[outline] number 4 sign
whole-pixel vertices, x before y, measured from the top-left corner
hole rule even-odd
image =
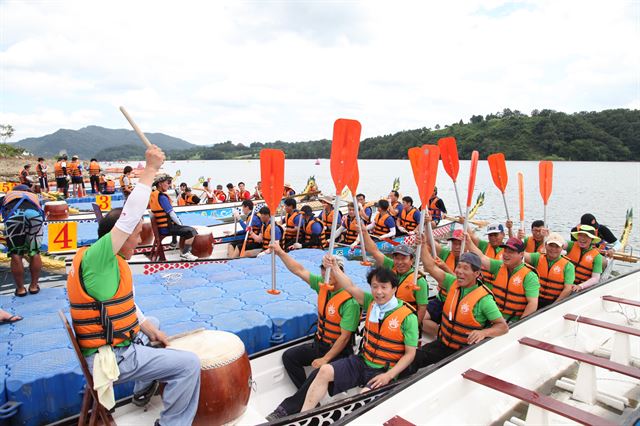
[[[111,209],[111,196],[109,195],[97,195],[96,198],[96,203],[99,207],[101,211],[110,211]]]
[[[70,221],[68,222],[54,222],[48,224],[48,253],[73,250],[77,249],[77,222]]]

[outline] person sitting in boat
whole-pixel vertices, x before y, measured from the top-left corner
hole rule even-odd
[[[295,191],[290,183],[285,183],[284,185],[283,194],[283,198],[292,197],[295,195]]]
[[[106,176],[108,177],[105,177],[105,181],[104,194],[114,194],[116,190],[115,182],[110,176]]]
[[[389,193],[388,198],[389,205],[388,212],[393,218],[397,220],[399,216],[399,212],[401,205],[399,199],[399,192],[395,190],[393,190]]]
[[[265,254],[270,253],[269,245],[271,242],[271,234],[272,230],[271,223],[271,213],[269,207],[263,205],[258,212],[258,214],[262,223],[261,229],[259,234],[254,233],[253,231],[249,231],[250,233],[249,237],[255,242],[260,244],[261,254]],[[284,232],[282,227],[276,223],[275,230],[275,240],[279,245],[282,240]],[[252,256],[260,253],[256,251],[249,253],[245,250],[245,256]]]
[[[396,221],[397,229],[397,235],[411,235],[415,234],[415,229],[417,228],[420,221],[420,212],[417,208],[413,206],[413,199],[409,196],[402,197],[402,205],[399,207],[398,214]]]
[[[246,236],[248,226],[250,231],[258,235],[261,231],[263,224],[258,214],[252,214],[254,210],[254,203],[250,200],[246,200],[242,202],[240,215],[236,209],[233,209],[234,220],[240,225],[241,229],[236,232],[235,235],[240,237],[244,236],[247,238],[240,238],[237,240],[230,243],[228,247],[228,258],[238,258],[244,244],[245,251],[259,250],[263,245]],[[227,235],[231,233],[231,231],[223,231]],[[249,225],[244,220],[251,222]],[[241,213],[244,218],[242,220]]]
[[[161,237],[170,236],[177,236],[185,239],[184,247],[179,257],[186,260],[198,260],[191,252],[191,246],[197,232],[194,228],[183,225],[173,208],[167,192],[171,184],[172,178],[171,176],[164,174],[158,177],[153,185],[157,188],[150,195],[149,205],[152,213],[157,223],[159,233]]]
[[[135,380],[133,404],[143,405],[155,394],[159,382],[166,383],[162,396],[164,408],[157,424],[170,425],[191,424],[198,408],[200,384],[200,361],[196,353],[146,346],[149,341],[169,345],[166,334],[158,328],[158,319],[145,316],[135,303],[132,274],[127,262],[131,257],[139,241],[142,228],[142,217],[146,210],[151,191],[150,186],[164,159],[164,153],[154,144],[146,150],[146,165],[124,208],[112,209],[98,224],[98,241],[88,247],[81,248],[75,256],[67,281],[67,292],[71,309],[72,322],[78,343],[91,371],[109,363],[109,358],[118,364],[119,377],[115,384]],[[112,395],[111,402],[100,401],[110,410],[114,403]]]
[[[237,191],[232,183],[228,183],[226,186],[227,190],[227,196],[226,201],[229,202],[235,202],[239,201],[238,195]]]
[[[297,210],[297,201],[293,198],[286,198],[284,201],[284,205],[285,215],[283,219],[283,224],[285,227],[285,231],[283,243],[284,250],[290,250],[292,245],[299,242],[301,235],[301,231],[303,220],[303,214]]]
[[[323,208],[318,218],[323,223],[325,235],[325,239],[330,242],[331,235],[331,231],[332,223],[334,216],[335,212],[333,206],[334,198],[329,196],[320,197]],[[337,222],[339,225],[342,221],[342,214],[339,210],[337,213],[338,215]]]
[[[123,175],[121,175],[119,179],[120,181],[120,186],[121,190],[124,195],[126,201],[133,189],[133,185],[131,179],[131,173],[134,169],[128,165],[123,168]]]
[[[90,185],[92,190],[92,194],[97,194],[100,190],[99,183],[99,179],[101,168],[96,158],[91,158],[89,165],[89,171]]]
[[[25,164],[22,170],[20,171],[19,176],[19,180],[20,184],[27,185],[25,186],[31,187],[33,183],[33,181],[30,176],[30,171],[31,165],[29,164]]]
[[[598,283],[603,269],[603,258],[598,248],[594,245],[601,241],[600,237],[596,236],[596,229],[590,225],[579,225],[576,231],[572,232],[572,236],[577,241],[570,241],[566,243],[566,248],[567,256],[575,267],[575,284],[572,288],[573,292],[580,291]]]
[[[435,226],[441,221],[443,217],[447,212],[446,207],[442,199],[437,196],[437,187],[434,187],[434,191],[430,198],[428,208],[430,214]]]
[[[375,267],[368,272],[367,281],[371,287],[371,292],[367,292],[356,285],[341,271],[334,257],[327,254],[323,260],[323,266],[331,268],[331,274],[335,275],[336,289],[343,289],[350,293],[365,312],[366,319],[360,354],[342,358],[321,366],[318,370],[313,371],[296,393],[282,402],[266,419],[270,421],[296,413],[315,408],[329,390],[331,396],[358,386],[364,386],[366,390],[376,389],[387,384],[402,374],[407,374],[415,356],[418,342],[418,323],[415,312],[411,306],[396,298],[395,293],[398,283],[395,274],[387,268]]]
[[[378,200],[378,210],[374,220],[365,227],[375,238],[382,240],[384,239],[393,238],[396,234],[396,222],[392,215],[390,215],[388,211],[389,207],[389,202],[386,200]]]
[[[358,204],[358,211],[363,222],[367,225],[371,222],[372,214],[372,209],[370,203],[367,203],[365,194],[359,193],[356,197]]]
[[[353,203],[348,203],[348,214],[342,218],[342,221],[339,225],[339,227],[336,232],[336,237],[340,243],[349,245],[351,249],[355,249],[359,243],[359,231],[355,208]]]
[[[313,274],[284,251],[278,243],[269,245],[282,261],[288,270],[308,284],[311,289],[317,293],[318,328],[313,342],[296,346],[286,350],[282,356],[283,365],[294,385],[299,389],[307,378],[304,367],[310,366],[316,369],[332,361],[349,356],[353,353],[352,341],[359,325],[361,313],[359,304],[352,298],[350,294],[342,289],[332,290],[335,285],[335,274],[331,274],[329,286],[323,283],[325,271],[324,265],[320,266],[320,275]],[[337,257],[337,265],[342,271],[344,267],[344,261],[343,257]]]
[[[322,221],[315,217],[310,206],[306,205],[301,208],[304,220],[303,224],[304,228],[304,239],[302,243],[296,243],[291,246],[292,249],[307,248],[326,249],[329,245],[325,237],[324,225]]]
[[[202,188],[203,192],[202,194],[206,199],[206,204],[213,204],[219,202],[215,196],[213,192],[209,187],[209,183],[210,182],[206,181],[202,183]]]
[[[227,197],[223,190],[223,186],[221,185],[217,185],[215,191],[214,189],[214,194],[219,202],[222,203],[226,202],[227,198]]]
[[[611,230],[605,225],[599,224],[593,214],[587,213],[581,217],[580,224],[583,225],[593,226],[596,232],[593,234],[600,238],[600,241],[596,244],[594,243],[598,248],[603,249],[605,248],[605,243],[612,245],[611,249],[606,253],[612,256],[615,251],[620,249],[621,244]],[[577,231],[577,226],[571,229],[571,241],[576,241],[572,234]]]
[[[176,201],[178,206],[180,206],[185,205],[183,195],[185,191],[188,186],[186,182],[181,182],[177,189],[175,189]]]
[[[524,243],[516,237],[511,237],[502,245],[503,251],[503,260],[492,259],[484,254],[473,242],[467,233],[466,242],[470,251],[480,256],[483,268],[488,269],[494,278],[493,283],[486,285],[492,290],[498,306],[507,322],[514,322],[531,314],[537,310],[540,285],[536,270],[524,262]]]
[[[487,226],[486,234],[489,241],[481,239],[475,232],[471,232],[471,237],[475,245],[487,256],[492,259],[502,260],[502,246],[505,236],[505,229],[503,225],[498,223],[492,223]],[[487,268],[483,268],[483,279],[486,284],[491,284],[494,278]],[[511,221],[507,221],[507,226],[508,228],[512,226]]]
[[[238,201],[250,200],[251,198],[251,194],[245,187],[245,183],[243,182],[239,182],[238,185],[237,195],[238,197]]]
[[[28,294],[37,294],[40,290],[38,283],[42,266],[42,261],[40,255],[40,246],[42,242],[44,214],[38,197],[27,185],[21,184],[16,186],[0,199],[0,214],[4,222],[4,234],[6,241],[7,255],[10,259],[10,268],[16,287],[14,295],[22,298]],[[24,272],[23,259],[28,261],[31,281],[27,292],[24,286]]]
[[[562,255],[562,250],[566,243],[563,237],[557,233],[550,233],[546,239],[544,252],[527,252],[525,247],[524,258],[526,263],[536,268],[540,285],[540,289],[538,301],[538,309],[543,308],[570,295],[572,290],[575,278],[575,268],[570,259]]]
[[[522,229],[518,231],[518,238],[524,241],[525,249],[525,253],[544,253],[545,247],[545,234],[549,232],[546,228],[543,220],[534,220],[531,225],[531,235],[525,236]]]
[[[254,189],[253,199],[257,200],[260,199],[260,200],[263,199],[261,181],[258,181],[255,188]]]
[[[465,347],[476,344],[488,337],[497,337],[508,333],[508,326],[492,295],[491,290],[482,284],[481,273],[481,258],[476,254],[465,251],[455,269],[455,274],[448,273],[439,268],[430,252],[430,248],[425,241],[422,250],[421,260],[425,271],[437,281],[439,287],[443,288],[446,293],[446,297],[440,321],[441,324],[436,339],[417,350],[412,370],[416,371],[420,368],[436,363]]]

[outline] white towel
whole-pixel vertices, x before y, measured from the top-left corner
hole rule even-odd
[[[104,345],[99,348],[97,353],[94,358],[93,367],[93,374],[94,388],[97,392],[99,401],[105,408],[110,409],[115,405],[115,400],[113,387],[113,383],[118,379],[120,374],[114,351],[110,345]]]

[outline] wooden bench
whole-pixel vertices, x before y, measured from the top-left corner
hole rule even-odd
[[[622,364],[587,353],[577,351],[567,348],[527,337],[519,339],[519,343],[545,351],[569,358],[595,366],[599,367],[638,379],[640,379],[640,369]]]
[[[80,349],[73,331],[64,313],[59,310],[59,315],[67,332],[69,339],[72,344],[82,371],[86,381],[78,424],[84,426],[87,422],[91,426],[96,425],[99,423],[105,425],[117,425],[109,411],[99,403],[97,394],[94,389],[92,377],[85,358]]]
[[[604,321],[582,316],[580,316],[573,314],[565,314],[564,318],[571,321],[576,321],[585,324],[603,328],[618,332],[635,336],[640,338],[640,329],[638,329],[627,326],[620,325]]]
[[[637,307],[640,307],[640,301],[613,296],[609,295],[604,295],[606,296],[602,296],[602,299],[606,301],[614,302],[618,303],[625,304]]]
[[[531,390],[478,371],[473,369],[470,369],[462,374],[464,378],[495,390],[511,396],[535,406],[556,414],[560,415],[576,422],[587,425],[612,426],[616,424],[596,415],[580,409],[550,397]]]

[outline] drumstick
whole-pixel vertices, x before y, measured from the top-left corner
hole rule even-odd
[[[151,144],[144,134],[131,117],[123,106],[120,106],[119,108],[138,136],[141,140],[148,147],[152,146],[151,145]]]
[[[179,338],[185,337],[194,334],[204,331],[205,329],[204,327],[200,327],[193,330],[187,331],[170,336],[166,339],[170,342]],[[157,341],[155,341],[150,343],[151,348],[152,347],[160,347],[161,343]]]

